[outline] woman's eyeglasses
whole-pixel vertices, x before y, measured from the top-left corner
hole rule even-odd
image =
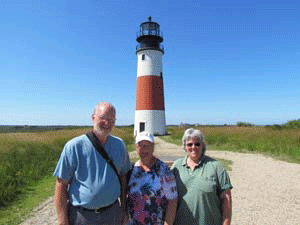
[[[189,143],[185,144],[189,147],[192,147],[194,145],[198,147],[202,144],[198,142],[196,143]]]

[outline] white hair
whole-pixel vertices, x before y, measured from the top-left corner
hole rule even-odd
[[[186,142],[188,139],[195,138],[199,139],[199,141],[203,146],[203,154],[205,153],[206,149],[206,147],[205,138],[203,134],[200,130],[196,130],[192,128],[188,128],[190,129],[187,129],[184,133],[182,140],[182,144],[184,149],[185,149]]]

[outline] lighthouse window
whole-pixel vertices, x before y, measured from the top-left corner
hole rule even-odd
[[[160,72],[160,78],[163,79],[163,74],[164,73]]]
[[[140,122],[140,132],[145,131],[145,122]]]
[[[145,54],[142,55],[142,60],[145,60]]]

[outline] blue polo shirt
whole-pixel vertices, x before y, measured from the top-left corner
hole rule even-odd
[[[91,209],[103,207],[113,203],[120,195],[120,184],[117,176],[113,169],[101,155],[97,151],[86,135],[82,135],[67,142],[60,157],[56,168],[54,172],[54,176],[70,182],[69,190],[68,191],[70,203],[75,206],[80,206]],[[120,175],[123,175],[129,171],[130,167],[130,162],[126,146],[122,139],[114,136],[109,136],[106,143],[103,146],[107,153],[113,161]]]

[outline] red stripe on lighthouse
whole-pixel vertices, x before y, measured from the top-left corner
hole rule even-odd
[[[136,101],[136,110],[164,110],[164,98],[163,85],[163,81],[161,77],[157,76],[149,75],[151,76],[141,76],[137,77]]]

